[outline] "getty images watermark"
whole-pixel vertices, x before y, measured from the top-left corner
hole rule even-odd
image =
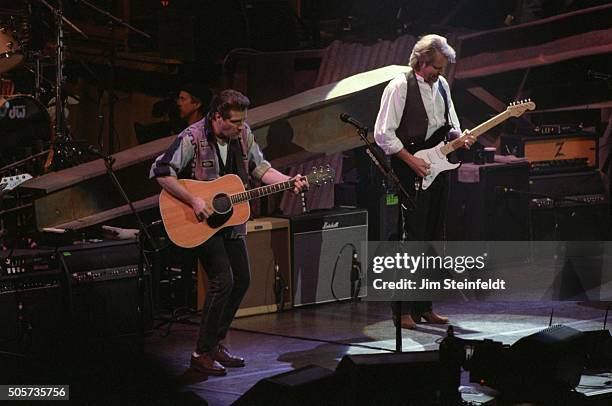
[[[369,242],[364,248],[368,254],[366,265],[367,271],[367,300],[540,300],[544,299],[563,300],[609,300],[612,296],[612,246],[607,242],[598,241],[579,242],[537,241],[500,242]]]
[[[398,252],[391,256],[373,256],[372,261],[372,273],[377,274],[392,270],[407,272],[412,275],[418,272],[435,271],[453,272],[457,274],[462,274],[467,271],[484,270],[486,262],[487,253],[477,256],[462,255],[456,256],[426,255],[422,252],[418,255],[411,255],[406,252]],[[379,290],[389,289],[412,290],[426,290],[489,289],[505,289],[505,280],[500,278],[492,279],[477,278],[473,280],[466,279],[458,280],[449,277],[440,281],[421,276],[416,280],[403,277],[398,280],[386,281],[381,277],[372,280],[372,288]]]

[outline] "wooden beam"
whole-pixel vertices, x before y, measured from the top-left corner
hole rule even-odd
[[[601,5],[569,12],[537,20],[508,27],[504,27],[471,33],[460,36],[459,39],[464,40],[476,38],[494,33],[509,32],[516,30],[521,30],[527,27],[537,26],[559,21],[578,15],[598,12],[602,12],[611,8],[612,8],[612,3],[609,4]]]
[[[605,101],[607,102],[602,102],[587,104],[560,107],[547,109],[538,109],[531,111],[526,111],[525,114],[541,113],[558,112],[567,111],[584,110],[601,109],[612,108],[612,101]]]
[[[612,52],[612,28],[567,37],[537,46],[507,50],[494,53],[484,53],[460,59],[457,64],[455,79],[464,79],[495,74],[513,70],[545,65],[585,56],[603,54]]]
[[[466,90],[489,106],[494,110],[498,112],[504,111],[506,108],[506,104],[501,101],[485,89],[481,87],[473,87]]]
[[[523,93],[526,82],[528,77],[531,70],[531,68],[527,68],[523,75],[523,77],[515,95],[515,100],[520,100],[518,99],[524,98]]]

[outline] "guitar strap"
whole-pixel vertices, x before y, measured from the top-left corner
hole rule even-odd
[[[445,125],[448,126],[449,124],[449,106],[447,93],[440,80],[439,79],[439,83],[438,87],[439,91],[442,96],[444,102],[445,108]],[[446,138],[447,143],[448,141],[448,134]]]

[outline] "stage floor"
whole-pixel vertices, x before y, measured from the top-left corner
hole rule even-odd
[[[193,400],[204,399],[211,405],[229,405],[261,379],[312,364],[333,369],[344,355],[389,352],[395,349],[395,333],[388,303],[372,302],[347,303],[341,302],[293,309],[285,312],[240,318],[235,320],[225,343],[231,351],[245,357],[247,364],[245,368],[231,368],[225,377],[207,377],[189,370],[189,359],[197,338],[197,325],[175,324],[155,329],[145,342],[145,352],[173,378],[185,395]],[[491,339],[508,344],[548,327],[551,312],[554,308],[553,324],[562,324],[580,330],[602,329],[606,305],[566,302],[469,302],[465,303],[435,303],[435,311],[449,317],[458,336],[468,339]],[[403,330],[403,351],[435,350],[446,333],[446,325],[419,324],[417,330]],[[199,316],[193,316],[190,320],[199,321]],[[463,380],[468,380],[465,372]]]

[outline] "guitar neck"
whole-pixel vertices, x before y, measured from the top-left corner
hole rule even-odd
[[[506,111],[502,112],[472,129],[470,133],[472,137],[477,137],[508,119],[511,115],[507,109]],[[447,155],[456,150],[463,147],[466,137],[462,136],[458,138],[445,145],[440,149],[443,154]]]
[[[294,188],[295,179],[291,179],[287,181],[269,185],[264,186],[253,189],[248,190],[244,192],[238,193],[230,196],[232,204],[236,204],[280,192]],[[307,178],[306,176],[301,178]]]

